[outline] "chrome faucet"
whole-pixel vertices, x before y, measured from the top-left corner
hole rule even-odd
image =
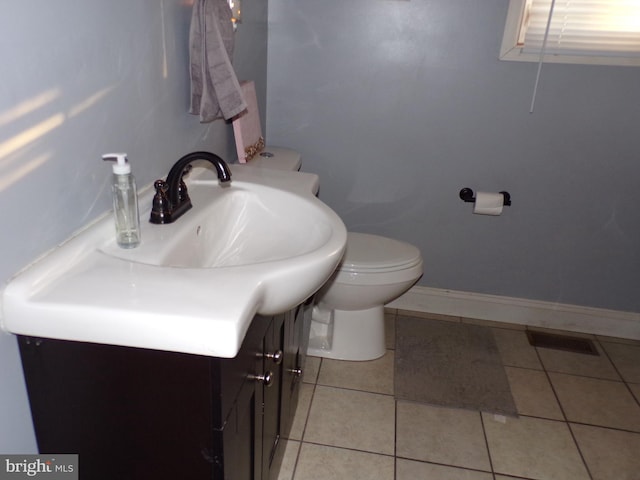
[[[186,185],[183,178],[192,168],[191,163],[198,160],[205,160],[209,162],[215,167],[219,181],[225,183],[231,181],[231,172],[223,159],[213,153],[201,151],[188,154],[179,159],[171,168],[165,181],[157,180],[153,183],[156,190],[150,217],[150,223],[161,224],[172,223],[192,207]]]

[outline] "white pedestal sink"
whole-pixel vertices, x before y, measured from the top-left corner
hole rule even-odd
[[[314,195],[318,182],[317,176],[305,173],[268,170],[242,165],[231,165],[232,183],[221,187],[210,169],[195,167],[187,182],[194,207],[171,225],[155,225],[147,222],[152,196],[151,191],[141,198],[142,243],[138,248],[126,250],[116,246],[112,216],[106,215],[27,268],[12,279],[2,293],[2,328],[16,334],[226,357],[235,357],[255,313],[274,314],[287,311],[307,299],[328,279],[341,259],[346,243],[346,229],[340,218]]]

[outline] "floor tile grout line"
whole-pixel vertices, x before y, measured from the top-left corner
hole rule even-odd
[[[594,480],[594,478],[584,455],[573,430],[571,427],[571,423],[567,421],[567,427],[575,444],[581,459],[584,465],[588,475],[591,480]]]
[[[505,367],[514,368],[531,371],[538,372],[543,372],[544,370],[545,369],[529,367],[518,365],[514,365],[503,363],[502,366]]]
[[[606,378],[590,376],[553,370],[546,371],[551,374],[557,375],[561,375],[580,378],[593,380],[612,383],[623,384],[628,384],[623,380],[618,380]]]
[[[296,473],[301,453],[303,441],[302,440],[298,441],[295,441],[299,443],[298,448],[296,453],[296,457],[294,463],[293,470],[292,468],[291,480],[295,480]]]
[[[640,430],[632,430],[602,425],[592,423],[588,423],[579,421],[575,421],[571,420],[573,421],[568,421],[565,423],[579,425],[588,427],[599,428],[608,430],[612,431],[621,432],[632,434],[640,436]]]
[[[374,392],[369,390],[363,390],[359,389],[340,386],[330,385],[321,383],[315,384],[320,387],[329,388],[343,390],[354,392],[365,393],[374,395],[378,395],[388,397],[395,397],[394,393],[389,394],[389,393]]]
[[[585,374],[570,373],[562,371],[554,370],[547,370],[549,373],[567,375],[584,378],[590,379],[607,381],[611,382],[620,383],[625,383],[624,380],[620,380],[608,378],[604,378],[601,376],[583,375]]]
[[[366,450],[354,448],[335,445],[324,443],[309,441],[302,441],[301,444],[313,445],[326,447],[338,449],[347,451],[363,453],[371,455],[377,455],[390,458],[395,458],[395,455],[386,453],[370,451],[371,450]]]
[[[553,383],[549,374],[550,373],[545,365],[539,352],[538,347],[534,347],[539,360],[544,369],[545,374],[550,385],[553,393],[555,397],[564,419],[564,423],[569,432],[583,464],[590,479],[593,480],[593,476],[590,470],[585,458],[573,431],[569,423],[568,417],[557,392],[556,388]]]
[[[599,376],[589,375],[577,373],[573,373],[557,370],[544,368],[537,368],[519,365],[515,364],[503,363],[503,367],[515,368],[524,370],[528,370],[541,372],[543,371],[555,374],[560,374],[591,379],[601,380],[613,382],[629,384],[629,383],[633,384],[636,382],[627,382],[617,370],[615,366],[617,375],[619,375],[620,379],[604,378],[603,376]]]
[[[543,369],[543,371],[553,393],[557,403],[562,415],[564,421],[568,422],[567,415],[558,395],[558,394],[549,374],[550,373],[547,369],[543,361],[539,351],[537,347],[533,346],[539,361]]]
[[[595,334],[597,338],[601,341],[609,343],[623,344],[627,345],[640,346],[640,338],[633,338],[615,337],[604,335],[599,334]]]
[[[492,456],[487,433],[485,426],[484,417],[482,412],[478,412],[480,419],[480,421],[482,428],[485,445],[486,450],[489,461],[490,471],[495,480],[496,473],[494,469]]]
[[[397,466],[398,454],[397,450],[398,430],[398,401],[394,399],[394,437],[393,441],[394,445],[393,451],[394,457],[394,480],[397,480]]]
[[[629,384],[630,382],[627,381],[618,368],[618,367],[613,359],[610,355],[605,346],[599,341],[600,347],[601,345],[602,350],[609,360],[618,375],[631,395],[632,399],[634,399],[637,405],[640,407],[640,398],[635,397],[634,393]]]
[[[418,463],[447,467],[472,472],[484,473],[488,473],[493,475],[493,470],[485,470],[476,468],[466,467],[463,466],[444,463],[431,461],[417,459],[409,457],[401,456],[402,455],[398,456],[397,455],[397,459],[410,461]],[[503,475],[503,474],[497,473]]]
[[[395,378],[392,383],[392,387],[394,395],[394,427],[393,450],[394,457],[393,462],[393,479],[397,480],[397,459],[398,461],[397,452],[398,426],[398,402],[395,398]],[[393,339],[394,355],[392,367],[392,373],[395,377],[395,350],[396,344],[395,331],[396,333],[395,325],[397,318],[397,310],[393,315],[391,321],[394,325],[393,334],[394,334]],[[386,338],[385,339],[385,343],[387,343]]]
[[[394,397],[394,393],[389,393],[377,392],[369,390],[365,390],[357,388],[353,388],[328,384],[324,383],[318,383],[315,385],[323,387],[333,388],[350,391],[354,392],[367,393],[378,395]]]
[[[616,373],[620,379],[620,381],[624,382],[626,385],[626,381],[613,359],[609,354],[604,345],[599,341],[597,337],[593,341],[599,346],[600,350],[607,359],[612,366]]]
[[[318,373],[318,379],[316,383],[318,385],[326,387],[338,388],[342,389],[366,393],[370,393],[390,396],[394,396],[394,392],[389,393],[385,392],[369,390],[361,388],[347,387],[347,386],[331,384],[325,381],[321,381],[319,371]],[[394,363],[395,361],[395,350],[391,349],[386,349],[386,356],[390,351],[394,356]],[[348,364],[354,362],[342,360],[328,359],[334,362],[345,362]],[[392,364],[392,376],[393,372],[394,364]],[[379,360],[383,357],[378,358],[373,361]]]
[[[322,366],[322,358],[320,358],[318,369],[313,383],[308,383],[312,385],[311,397],[302,428],[301,437],[299,441],[300,445],[299,445],[295,461],[291,479],[295,480],[296,473],[301,454],[309,418],[311,412],[311,408],[314,400],[316,388],[320,370]]]
[[[524,477],[507,474],[504,474],[500,473],[498,474],[493,474],[494,476],[494,480],[496,479],[495,475],[500,475],[505,478],[507,479],[520,480],[538,480],[540,479],[535,479],[531,477]]]
[[[628,433],[636,435],[640,435],[640,430],[632,430],[624,428],[621,428],[580,421],[555,419],[536,415],[531,415],[519,414],[519,417],[528,418],[535,420],[543,420],[552,422],[569,424],[573,424],[596,428],[600,428],[613,431]],[[490,412],[480,412],[489,415],[494,415]]]
[[[625,382],[625,384],[633,399],[635,399],[635,400],[639,407],[640,405],[640,394],[637,398],[636,396],[631,388],[630,384],[627,382]]]

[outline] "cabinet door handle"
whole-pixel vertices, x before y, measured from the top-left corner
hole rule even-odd
[[[271,353],[265,353],[264,356],[266,358],[272,359],[275,364],[278,365],[282,363],[283,357],[283,351],[281,350],[276,350],[275,352]]]
[[[264,386],[269,387],[273,385],[273,374],[271,371],[267,371],[262,375],[251,375],[253,374],[248,375],[248,378],[254,380],[262,382]]]
[[[294,368],[289,370],[289,372],[293,375],[297,377],[301,377],[303,374],[303,372],[301,368]]]

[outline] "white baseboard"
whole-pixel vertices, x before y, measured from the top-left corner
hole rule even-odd
[[[565,304],[491,295],[415,286],[401,297],[386,305],[386,307],[426,313],[431,313],[548,328],[616,337],[640,340],[640,313],[619,311]]]

